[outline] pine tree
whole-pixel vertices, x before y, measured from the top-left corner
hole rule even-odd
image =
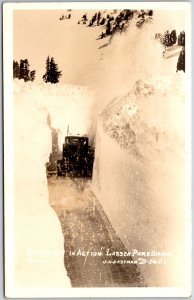
[[[61,71],[58,71],[58,66],[55,62],[53,56],[51,59],[50,66],[51,82],[51,83],[55,83],[54,84],[59,82],[59,78],[61,75]]]
[[[23,79],[24,75],[24,60],[20,60],[20,67],[19,65],[20,70],[19,75],[19,79]]]
[[[44,77],[42,77],[45,82],[48,83],[46,82],[51,82],[50,69],[50,59],[48,55],[46,62],[46,73],[42,76]]]
[[[32,71],[30,71],[30,81],[34,81],[35,77],[35,75],[36,71],[34,70]]]
[[[89,26],[92,26],[95,22],[97,18],[97,13],[95,13],[95,14],[92,18],[90,22]]]
[[[30,80],[30,73],[29,66],[30,66],[27,59],[23,59],[25,60],[20,60],[20,70],[19,79],[23,79],[26,82]]]
[[[133,17],[133,11],[132,11],[128,9],[124,10],[124,12],[125,16],[124,14],[124,20],[127,21]]]
[[[170,35],[171,43],[172,45],[176,44],[177,39],[176,30],[173,30]]]
[[[171,40],[170,36],[169,31],[166,31],[164,35],[163,43],[165,47],[167,47],[171,46]]]
[[[99,10],[97,17],[97,24],[99,27],[101,16],[101,14]]]
[[[27,59],[25,59],[24,62],[23,77],[24,81],[26,82],[30,80],[30,73],[29,66],[30,66]]]
[[[85,13],[82,17],[82,18],[85,22],[87,17]]]
[[[181,46],[185,46],[185,32],[183,31],[181,32],[180,33],[178,37],[178,45]]]
[[[23,59],[25,60],[20,60],[20,65],[17,61],[13,61],[13,78],[23,79],[25,82],[30,81],[34,81],[35,77],[36,70],[30,71],[29,67],[30,65],[27,59]]]
[[[185,73],[185,48],[183,47],[182,51],[180,53],[177,64],[177,68],[176,72],[183,70]]]
[[[13,78],[18,78],[19,79],[20,74],[20,70],[19,63],[18,62],[14,60],[13,63]]]
[[[111,33],[111,24],[109,20],[108,21],[106,27],[106,35],[110,35]]]
[[[100,21],[100,25],[104,25],[105,23],[105,18],[102,18],[101,23]]]
[[[53,56],[50,60],[49,55],[46,61],[46,73],[42,76],[43,80],[47,83],[49,82],[54,84],[59,82],[59,79],[62,75],[62,71],[58,71],[58,66],[55,62]]]

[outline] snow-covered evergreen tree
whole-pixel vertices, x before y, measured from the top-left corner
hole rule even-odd
[[[97,24],[99,27],[100,23],[101,15],[100,10],[97,15]]]
[[[36,72],[35,70],[31,71],[30,72],[30,80],[33,81],[34,81]]]
[[[171,37],[169,31],[167,30],[164,35],[163,42],[164,46],[167,47],[171,46],[172,42],[171,44]]]
[[[109,19],[106,25],[106,35],[110,35],[111,33],[111,24]]]
[[[182,51],[180,53],[177,64],[177,72],[180,71],[184,71],[185,73],[185,48],[183,47]]]
[[[35,77],[36,70],[30,71],[29,67],[30,65],[27,59],[23,59],[25,60],[20,60],[20,64],[16,61],[14,59],[13,64],[13,78],[23,79],[25,82],[30,81],[34,81]]]
[[[178,37],[178,45],[181,46],[185,46],[185,32],[183,31],[181,32],[180,33]]]
[[[62,71],[58,71],[58,66],[55,62],[53,57],[50,59],[48,55],[46,62],[46,73],[42,76],[43,80],[47,83],[49,82],[54,84],[59,82],[59,79],[62,75]]]
[[[171,43],[172,45],[176,44],[177,40],[176,30],[173,30],[170,35]]]
[[[24,79],[25,82],[29,81],[30,79],[29,73],[30,75],[30,73],[28,60],[26,59],[22,60],[20,60],[20,72],[19,79]]]
[[[13,63],[13,78],[18,78],[19,80],[20,70],[19,63],[18,62],[14,60]]]

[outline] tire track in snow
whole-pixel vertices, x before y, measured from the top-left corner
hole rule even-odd
[[[95,203],[97,201],[92,194],[89,185],[91,181],[82,179],[69,179],[71,178],[59,179],[49,179],[49,189],[50,203],[56,212],[60,220],[65,241],[64,245],[65,251],[64,263],[71,281],[72,287],[130,287],[145,286],[144,280],[135,264],[115,264],[103,263],[107,259],[106,250],[110,248],[110,252],[117,251],[126,251],[117,236],[113,236],[113,231],[110,232],[106,223]],[[101,256],[92,256],[91,253],[103,251]],[[91,254],[85,256],[78,254],[82,251],[87,251]],[[118,257],[111,257],[111,260],[118,259]],[[74,251],[77,255],[72,255]],[[127,259],[131,259],[129,256]]]

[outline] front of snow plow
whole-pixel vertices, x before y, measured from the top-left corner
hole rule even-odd
[[[67,136],[65,139],[65,143],[63,144],[62,159],[58,160],[57,163],[57,176],[83,177],[91,177],[92,175],[93,164],[94,158],[94,148],[90,146],[88,146],[88,137],[78,136]]]

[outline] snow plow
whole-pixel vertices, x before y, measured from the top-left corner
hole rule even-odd
[[[57,163],[57,175],[60,176],[83,177],[91,177],[92,175],[93,164],[94,158],[94,148],[88,144],[89,140],[88,137],[82,136],[66,136],[65,139],[65,143],[63,144],[62,153],[62,159],[58,160]]]

